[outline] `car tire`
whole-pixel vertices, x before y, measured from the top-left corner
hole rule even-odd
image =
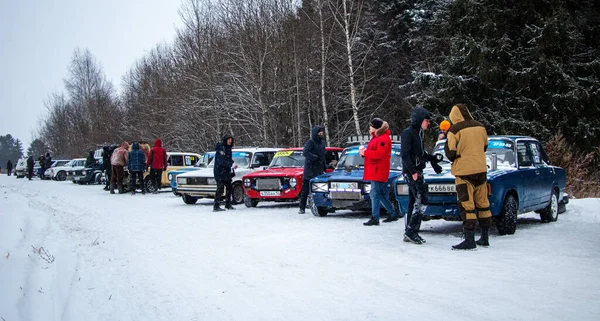
[[[499,235],[511,235],[515,233],[517,223],[518,203],[514,196],[510,194],[506,196],[501,213],[495,218],[496,224],[498,231]]]
[[[65,181],[66,179],[66,173],[63,171],[59,171],[56,176],[56,179],[59,181]]]
[[[307,205],[310,209],[312,214],[315,216],[322,217],[327,216],[328,212],[327,208],[323,207],[316,206],[312,194],[309,194],[308,198],[307,199]]]
[[[551,197],[550,201],[547,207],[539,211],[541,221],[544,223],[556,222],[558,218],[559,210],[559,205],[557,193],[556,191],[553,191]]]
[[[102,177],[102,173],[97,173],[95,174],[94,175],[94,179],[93,184],[99,185],[103,182],[101,182]]]
[[[197,197],[193,197],[183,193],[182,198],[185,204],[192,205],[196,204],[196,203],[198,199]]]
[[[244,195],[244,202],[245,206],[250,208],[251,207],[256,207],[259,201],[260,200],[250,198],[248,195]]]
[[[240,204],[244,202],[244,197],[245,195],[241,182],[237,183],[234,183],[232,187],[232,203],[235,204]]]

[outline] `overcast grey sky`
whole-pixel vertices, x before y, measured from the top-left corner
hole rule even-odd
[[[67,76],[69,64],[75,48],[88,49],[101,65],[108,80],[119,90],[122,78],[135,61],[143,56],[157,44],[163,42],[173,42],[176,27],[181,26],[178,10],[181,4],[180,0],[21,0],[15,1],[0,0],[0,135],[10,134],[22,141],[25,153],[34,136],[40,119],[45,113],[44,101],[54,92],[64,92],[64,80]]]

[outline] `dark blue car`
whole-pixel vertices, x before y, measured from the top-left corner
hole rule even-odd
[[[371,185],[369,181],[363,181],[364,162],[364,158],[358,154],[359,146],[352,146],[344,149],[334,172],[324,174],[314,178],[311,181],[311,191],[308,201],[312,213],[316,216],[324,216],[337,210],[371,210],[371,205],[369,195]],[[393,191],[393,182],[402,172],[402,163],[399,144],[392,144],[391,168],[388,181],[390,188],[390,198],[397,207]]]
[[[500,235],[515,234],[518,214],[534,211],[540,214],[542,222],[551,222],[556,221],[560,212],[564,212],[568,197],[564,192],[566,179],[565,172],[562,168],[551,165],[540,142],[533,138],[521,136],[490,136],[488,140],[487,159],[488,167],[487,180],[490,209]],[[460,220],[455,187],[455,178],[450,172],[450,163],[445,157],[443,148],[446,141],[438,141],[433,153],[443,154],[445,161],[441,163],[443,169],[443,173],[437,174],[429,167],[425,169],[424,174],[425,181],[428,186],[428,195],[429,203],[425,212],[425,219],[435,219]],[[409,198],[408,188],[402,176],[395,183],[396,198],[401,211],[407,214]]]

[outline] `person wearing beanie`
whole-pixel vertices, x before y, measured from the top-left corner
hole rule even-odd
[[[443,120],[440,124],[439,129],[440,127],[440,132],[438,136],[438,140],[446,139],[447,133],[450,127],[451,127],[451,123],[449,121],[445,120]]]
[[[324,173],[327,167],[326,160],[326,155],[325,128],[317,125],[312,128],[311,134],[311,138],[304,143],[303,156],[305,157],[302,184],[298,214],[304,214],[310,188],[310,180]]]
[[[455,177],[458,206],[463,224],[464,241],[451,247],[455,250],[467,250],[474,249],[477,245],[484,246],[489,246],[489,231],[492,221],[492,217],[489,207],[487,184],[487,166],[485,153],[488,146],[488,137],[485,127],[479,122],[474,120],[466,105],[457,103],[451,110],[449,117],[453,124],[448,132],[448,137],[444,149],[446,155],[452,163],[451,172]],[[481,238],[475,242],[473,237],[478,218],[481,229]]]
[[[375,226],[379,225],[380,215],[380,209],[382,205],[386,210],[389,216],[383,222],[390,222],[397,221],[399,216],[389,198],[390,193],[389,188],[387,183],[389,178],[392,147],[391,134],[388,123],[379,118],[373,118],[370,123],[369,131],[371,135],[371,139],[366,148],[362,145],[359,149],[359,154],[364,157],[364,167],[363,180],[371,182],[370,198],[372,211],[370,220],[362,224],[366,226]]]
[[[423,107],[419,106],[412,111],[412,120],[411,125],[402,132],[401,139],[401,154],[403,165],[403,176],[409,188],[409,198],[408,213],[406,214],[407,222],[404,237],[404,242],[411,242],[417,244],[422,244],[426,242],[418,233],[420,229],[421,221],[428,203],[427,191],[427,186],[424,181],[423,170],[429,161],[436,173],[441,173],[442,169],[438,164],[441,159],[441,155],[437,156],[428,154],[424,147],[424,131],[428,129],[431,117],[431,113]]]

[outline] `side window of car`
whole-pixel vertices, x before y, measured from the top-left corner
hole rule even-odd
[[[191,166],[197,162],[199,160],[193,155],[185,155],[184,158],[185,166]]]
[[[337,151],[326,151],[326,164],[330,164],[334,166],[336,165],[338,160],[339,160],[339,156]]]
[[[533,163],[537,165],[542,164],[542,160],[543,160],[541,153],[540,148],[537,143],[529,143],[532,152],[533,158]]]
[[[170,158],[170,166],[184,166],[184,160],[183,155],[171,155]]]
[[[267,166],[271,163],[270,162],[273,157],[274,153],[264,152],[257,152],[259,153],[255,153],[253,164],[256,165],[263,166]]]
[[[528,148],[528,144],[525,142],[517,142],[517,148],[518,162],[519,166],[532,166],[532,161]]]

